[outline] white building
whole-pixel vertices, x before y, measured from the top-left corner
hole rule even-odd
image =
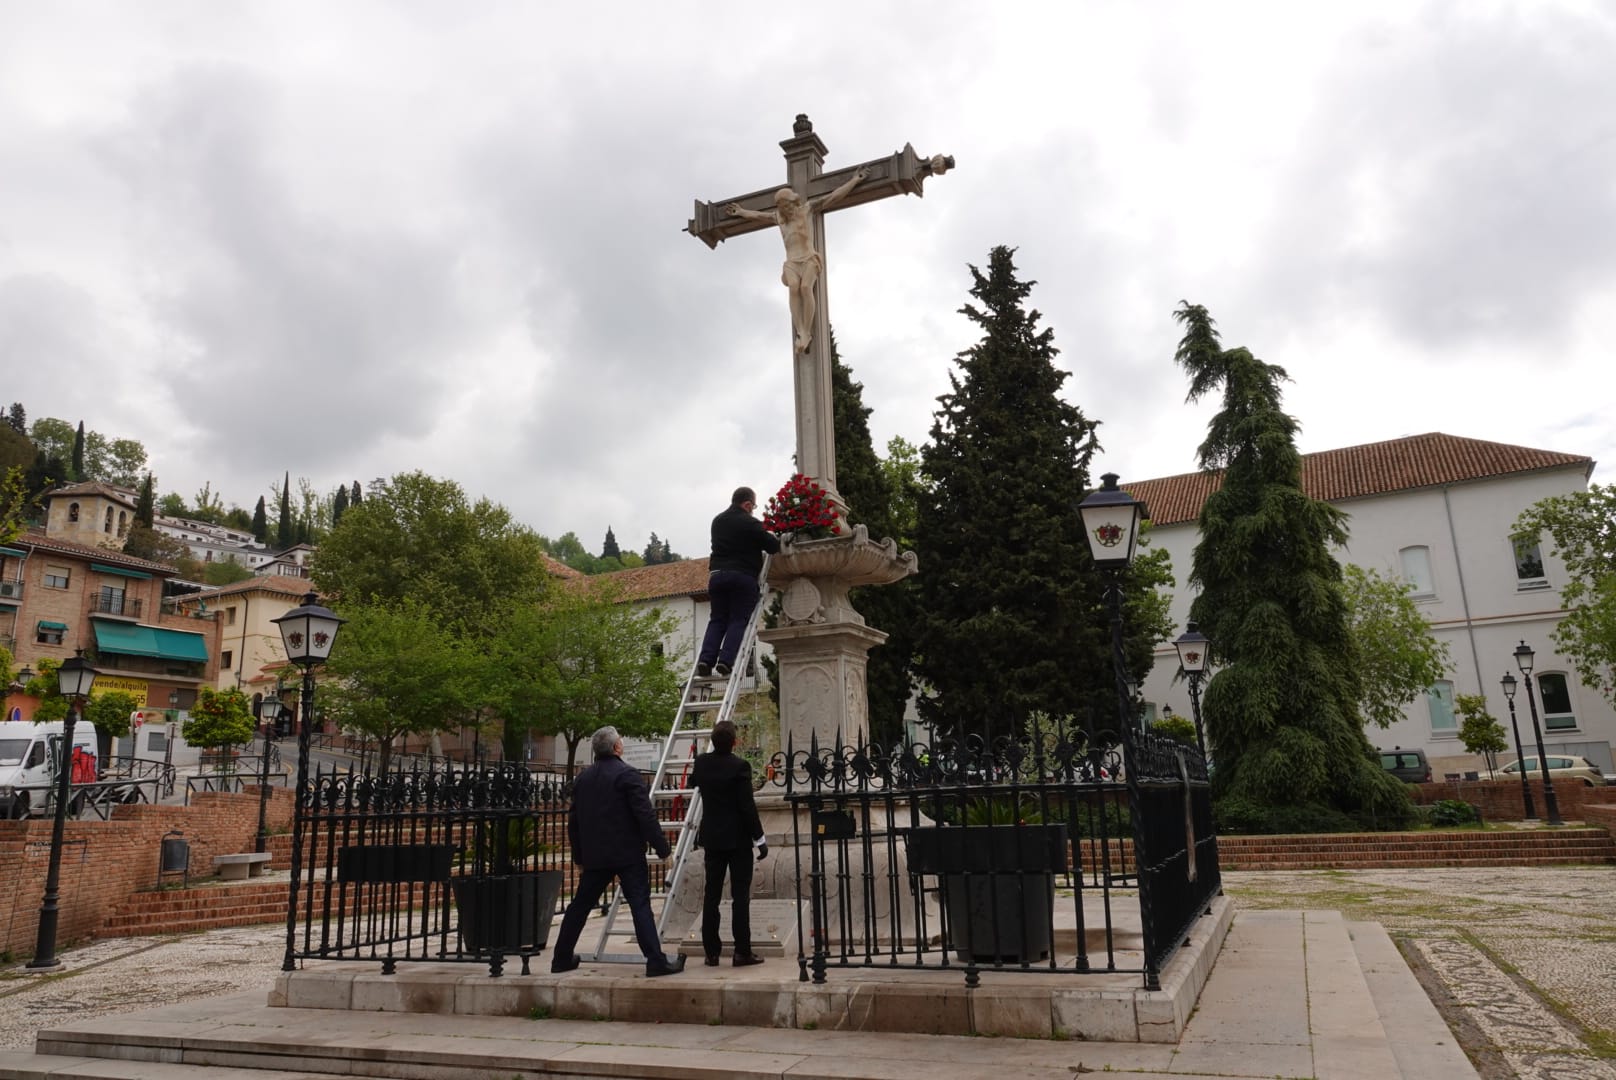
[[[250,569],[255,569],[271,561],[275,556],[250,533],[220,525],[188,519],[159,516],[153,522],[153,530],[185,544],[194,558],[204,563],[234,561]]]
[[[1545,497],[1585,490],[1595,463],[1587,457],[1433,433],[1305,455],[1301,483],[1307,493],[1348,513],[1349,543],[1336,554],[1341,561],[1409,580],[1437,638],[1449,644],[1451,669],[1447,677],[1406,708],[1404,718],[1387,730],[1368,728],[1369,740],[1380,747],[1424,748],[1437,774],[1476,766],[1459,742],[1453,705],[1455,694],[1482,694],[1491,713],[1509,729],[1509,708],[1499,682],[1507,671],[1523,681],[1512,653],[1523,640],[1535,650],[1534,687],[1547,750],[1582,755],[1612,773],[1616,712],[1596,691],[1582,685],[1571,662],[1557,653],[1550,634],[1564,613],[1558,589],[1567,581],[1562,563],[1547,555],[1548,537],[1539,546],[1514,544],[1510,530],[1522,511]],[[1192,473],[1124,485],[1147,504],[1152,522],[1150,542],[1168,550],[1177,583],[1171,609],[1176,627],[1183,629],[1194,594],[1188,584],[1202,503],[1221,481],[1221,474]],[[1167,708],[1184,717],[1191,713],[1187,687],[1178,680],[1176,655],[1169,643],[1158,650],[1156,665],[1143,687],[1147,721]],[[1530,711],[1524,684],[1515,701],[1524,743],[1532,742]]]

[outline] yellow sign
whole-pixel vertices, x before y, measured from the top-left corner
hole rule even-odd
[[[92,685],[92,697],[105,693],[120,691],[134,695],[144,706],[149,690],[148,680],[117,676],[103,675],[97,677]]]

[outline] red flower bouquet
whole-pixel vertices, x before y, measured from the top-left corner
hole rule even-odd
[[[803,539],[822,538],[841,534],[842,528],[829,495],[821,485],[804,475],[796,474],[768,501],[763,520],[764,527],[774,533],[790,532]]]

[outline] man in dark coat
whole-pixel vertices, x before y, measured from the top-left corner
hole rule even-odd
[[[652,977],[676,973],[684,968],[683,955],[670,960],[663,953],[650,903],[649,875],[645,854],[647,844],[665,861],[671,849],[650,801],[647,786],[639,772],[620,759],[624,743],[613,726],[598,729],[590,740],[596,762],[576,777],[568,828],[573,861],[582,868],[574,897],[565,912],[553,954],[551,972],[560,973],[574,970],[582,960],[573,952],[587,918],[615,877],[629,906],[638,945],[646,959],[646,974]]]
[[[780,551],[780,541],[752,516],[757,500],[752,488],[742,486],[733,491],[731,506],[714,518],[711,527],[711,552],[708,584],[710,615],[698,656],[696,675],[729,677],[758,596],[764,554]]]
[[[750,764],[733,753],[737,726],[727,719],[714,724],[710,750],[698,756],[691,771],[690,785],[700,791],[702,812],[697,838],[705,854],[705,885],[702,924],[702,936],[706,965],[717,966],[723,948],[719,932],[721,900],[726,873],[730,877],[732,906],[733,966],[761,964],[763,959],[752,952],[749,909],[754,847],[759,861],[768,854],[754,798]]]

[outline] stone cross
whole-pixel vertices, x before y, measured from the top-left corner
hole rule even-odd
[[[910,145],[888,156],[825,174],[821,170],[826,150],[805,114],[797,115],[793,137],[781,143],[787,165],[786,184],[711,202],[697,201],[686,230],[713,248],[730,237],[777,226],[785,240],[787,259],[781,275],[789,294],[792,317],[797,470],[820,483],[842,507],[836,488],[828,314],[826,299],[824,213],[900,194],[923,195],[922,186],[926,176],[940,175],[955,165],[951,156],[920,157]]]

